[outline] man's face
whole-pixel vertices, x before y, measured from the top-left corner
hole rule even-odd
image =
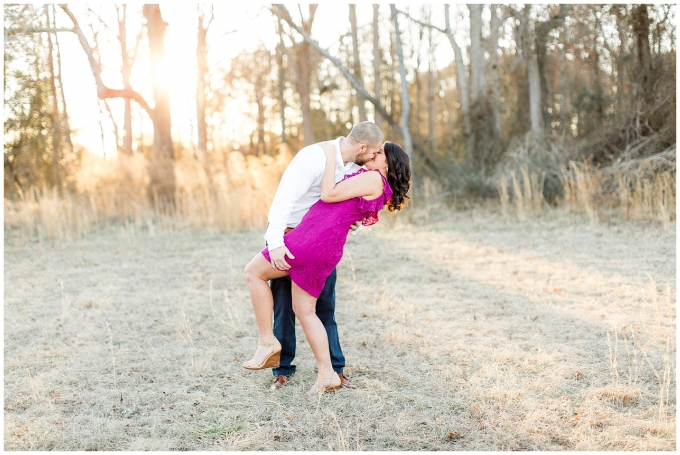
[[[360,144],[360,151],[357,155],[354,162],[358,165],[361,166],[365,165],[369,161],[373,160],[376,154],[381,148],[382,144],[374,146],[369,148],[366,144]]]

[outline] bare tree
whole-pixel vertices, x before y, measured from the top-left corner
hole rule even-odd
[[[548,99],[548,87],[546,75],[546,65],[549,34],[554,29],[563,25],[570,9],[569,5],[563,4],[555,11],[553,11],[548,20],[541,22],[537,21],[535,25],[535,48],[536,62],[540,81],[541,109],[543,118],[542,120],[544,124],[549,124],[550,118],[548,110],[551,106]]]
[[[422,80],[421,73],[419,69],[422,63],[423,57],[421,49],[424,38],[426,27],[418,23],[418,39],[412,39],[411,42],[412,45],[410,55],[415,56],[416,60],[414,64],[415,71],[413,73],[413,85],[415,85],[415,107],[412,122],[412,130],[416,137],[417,142],[422,143],[423,139],[421,128],[422,106]],[[426,21],[430,20],[429,8],[423,4],[421,7],[421,15]]]
[[[359,51],[359,47],[357,27],[356,8],[356,4],[349,4],[349,14],[352,40],[353,74],[360,81],[362,81],[360,56]],[[356,98],[359,116],[359,122],[367,121],[365,105],[365,99],[361,94],[357,93]]]
[[[130,78],[131,74],[132,66],[136,57],[138,47],[141,40],[142,28],[136,38],[135,44],[132,50],[128,49],[127,34],[127,5],[116,6],[118,21],[118,38],[121,50],[121,73],[123,81],[123,85],[125,89],[131,90]],[[124,101],[123,136],[123,151],[126,156],[131,156],[132,152],[132,115],[131,98],[125,96]]]
[[[162,203],[172,205],[174,200],[175,183],[169,102],[169,96],[167,90],[160,81],[161,71],[159,65],[164,56],[164,39],[167,23],[163,21],[160,10],[159,5],[144,5],[143,14],[145,18],[151,56],[152,78],[154,82],[154,95],[155,107],[151,107],[141,94],[129,87],[121,89],[112,89],[103,84],[100,63],[96,60],[93,49],[90,45],[76,18],[67,5],[59,5],[74,23],[72,31],[76,33],[80,43],[87,56],[96,83],[98,97],[103,100],[109,98],[126,98],[135,100],[149,115],[154,127],[154,144],[152,156],[148,171],[150,179],[149,195],[153,197],[159,197]]]
[[[570,133],[570,129],[572,113],[571,92],[571,73],[573,65],[569,65],[566,57],[568,40],[567,39],[566,33],[562,33],[560,38],[563,46],[563,51],[559,55],[559,69],[558,73],[559,77],[560,109],[559,108],[560,115],[559,117],[561,130],[562,134]]]
[[[474,146],[474,139],[472,133],[472,124],[470,116],[470,98],[467,77],[461,49],[454,36],[450,21],[449,5],[445,4],[445,29],[442,31],[448,39],[454,51],[454,58],[456,73],[456,78],[460,100],[464,134],[466,141],[466,155],[469,156],[472,154]]]
[[[517,31],[517,38],[518,46],[521,51],[522,59],[525,61],[528,80],[529,92],[529,103],[531,130],[534,136],[539,140],[543,138],[543,125],[540,77],[536,56],[530,44],[536,40],[533,39],[532,22],[529,18],[531,5],[526,4],[521,12],[515,14],[519,19],[520,25]]]
[[[100,99],[111,98],[129,98],[135,100],[153,119],[153,110],[142,96],[131,88],[117,89],[112,89],[104,85],[101,76],[102,71],[99,62],[95,59],[93,50],[83,32],[76,18],[67,5],[59,5],[66,13],[74,24],[73,28],[67,30],[76,33],[80,43],[87,56],[96,83],[98,96]]]
[[[198,10],[197,43],[197,82],[196,97],[197,119],[198,151],[198,155],[203,167],[209,170],[206,159],[207,157],[207,137],[206,114],[206,90],[208,83],[207,44],[206,39],[209,26],[213,19],[212,8],[207,24],[205,20],[205,4],[200,4],[196,6]]]
[[[397,12],[395,5],[391,3],[390,7],[395,28],[395,36],[396,48],[399,64],[399,69],[401,85],[401,99],[402,103],[401,124],[401,131],[405,144],[405,151],[411,160],[413,153],[413,145],[409,125],[409,119],[411,108],[406,70],[404,60],[402,44]]]
[[[468,6],[470,17],[470,71],[472,103],[479,103],[486,98],[486,78],[484,48],[482,45],[482,15],[483,5],[474,4]]]
[[[58,95],[55,80],[55,69],[53,55],[54,52],[52,38],[52,33],[47,33],[48,43],[48,61],[50,73],[49,80],[50,84],[52,108],[52,165],[55,187],[61,192],[61,182],[59,170],[59,162],[61,146],[61,122],[58,103]],[[48,29],[52,27],[49,8],[46,4],[44,9]]]
[[[650,26],[650,22],[647,5],[642,4],[633,7],[630,16],[630,21],[632,25],[635,47],[634,47],[637,71],[637,79],[635,82],[635,94],[636,98],[648,101],[653,98],[651,86],[652,61],[649,38]]]
[[[382,89],[382,80],[380,68],[382,60],[382,53],[380,48],[379,35],[379,4],[373,4],[373,67],[374,85],[373,90],[376,98],[380,101]],[[376,109],[374,117],[376,125],[382,129],[383,117]]]
[[[287,143],[286,132],[285,109],[286,106],[285,93],[285,74],[284,63],[285,47],[283,39],[283,30],[281,20],[277,18],[277,23],[279,39],[276,52],[277,57],[278,75],[278,95],[281,129],[281,143]]]
[[[294,55],[295,85],[300,98],[303,121],[303,141],[304,145],[309,145],[316,142],[313,127],[313,120],[310,97],[312,72],[314,71],[310,53],[312,45],[304,38],[301,42],[293,42]],[[308,19],[304,18],[300,5],[298,5],[301,18],[301,25],[294,24],[296,28],[303,30],[309,37],[311,33],[312,26],[318,5],[311,3],[308,7]],[[294,23],[289,13],[285,22]]]
[[[435,122],[435,91],[436,79],[435,46],[432,34],[432,29],[428,28],[428,35],[429,47],[428,52],[429,56],[428,65],[428,86],[427,93],[428,115],[428,143],[430,154],[434,152],[436,143]]]
[[[264,58],[260,59],[263,64],[262,68],[257,68],[256,71],[259,70],[253,79],[254,87],[255,100],[257,107],[258,140],[257,144],[258,156],[261,156],[267,153],[265,139],[265,104],[264,97],[266,96],[265,89],[267,75],[270,73],[271,61],[271,54],[265,49],[260,50]]]
[[[66,147],[65,152],[70,154],[73,150],[73,147],[65,97],[64,94],[64,87],[62,75],[61,51],[57,33],[54,33],[54,45],[57,67],[57,75],[56,79],[58,83],[61,106],[62,131],[64,136],[64,140]],[[52,17],[56,19],[56,9],[54,5],[52,5]]]
[[[473,141],[473,149],[468,148],[467,158],[469,162],[475,164],[475,168],[483,172],[492,168],[495,161],[499,158],[501,150],[498,133],[499,129],[494,117],[492,104],[487,93],[487,76],[485,54],[485,48],[482,37],[482,19],[483,5],[474,4],[468,6],[470,18],[470,71],[472,103],[471,108],[471,115],[475,120],[472,125]]]
[[[143,9],[148,35],[151,58],[151,71],[153,80],[155,105],[153,110],[154,138],[154,144],[153,153],[149,168],[151,183],[150,189],[152,194],[156,194],[165,199],[167,203],[171,203],[174,199],[175,184],[170,109],[168,89],[161,82],[161,74],[163,70],[160,65],[164,58],[165,51],[164,44],[165,31],[168,24],[162,18],[159,5],[146,4]]]
[[[205,5],[197,4],[197,45],[196,49],[197,67],[197,84],[196,97],[197,119],[198,155],[200,160],[204,162],[207,151],[206,103],[206,80],[208,71],[207,58],[207,47],[206,38],[209,25],[213,18],[211,14],[206,24],[205,11]]]
[[[627,105],[626,101],[629,95],[628,84],[629,83],[625,61],[628,57],[629,50],[627,29],[628,25],[626,18],[626,5],[614,5],[613,10],[616,20],[617,34],[619,42],[618,52],[613,53],[616,57],[617,85],[617,110],[619,114],[623,114],[627,112]]]
[[[501,92],[500,73],[498,53],[499,48],[498,43],[498,30],[503,21],[498,15],[498,5],[492,4],[490,8],[491,12],[490,27],[490,34],[488,40],[489,66],[489,71],[491,91],[491,105],[493,114],[495,134],[498,138],[502,138],[501,109]]]

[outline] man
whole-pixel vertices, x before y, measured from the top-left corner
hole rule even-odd
[[[293,257],[285,245],[284,234],[297,226],[310,207],[319,200],[321,192],[321,181],[326,162],[324,151],[317,143],[301,149],[285,170],[273,201],[268,218],[269,223],[265,236],[272,266],[280,270],[288,270],[290,266],[285,259]],[[290,376],[295,373],[296,366],[292,364],[296,350],[295,317],[292,307],[291,282],[288,276],[270,281],[274,302],[274,334],[282,346],[280,366],[273,369],[274,379],[271,389],[278,389],[286,385]],[[333,141],[337,151],[336,182],[342,180],[344,176],[358,171],[360,166],[373,159],[384,142],[384,136],[377,126],[370,122],[362,122],[354,126],[347,137],[341,137]],[[336,271],[334,269],[327,279],[323,290],[316,303],[316,313],[327,331],[332,367],[340,377],[342,386],[348,388],[356,388],[343,374],[345,361],[340,345],[336,322],[334,318]],[[358,222],[353,228],[358,228]]]

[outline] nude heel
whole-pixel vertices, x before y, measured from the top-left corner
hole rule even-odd
[[[244,364],[242,366],[249,370],[259,370],[269,368],[275,368],[280,366],[280,358],[282,349],[279,342],[279,348],[270,354],[261,364],[256,366],[252,366]],[[270,341],[266,341],[260,345],[267,347],[271,346],[275,343]]]
[[[308,395],[315,395],[325,393],[323,392],[335,391],[341,387],[342,383],[339,377],[336,372],[335,376],[338,380],[338,384],[333,384],[333,377],[329,378],[323,378],[323,385],[320,385],[317,381],[308,392]],[[327,380],[330,384],[325,385]]]

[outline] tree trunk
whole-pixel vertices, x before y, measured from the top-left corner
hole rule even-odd
[[[296,57],[296,85],[300,98],[303,123],[303,142],[305,146],[310,145],[316,142],[313,130],[313,122],[310,101],[310,81],[309,44],[303,42],[295,45]]]
[[[120,150],[121,144],[120,138],[119,129],[114,117],[113,113],[107,100],[102,100],[107,113],[112,123],[114,136],[117,150]]]
[[[471,36],[470,59],[471,98],[472,104],[480,103],[486,97],[486,78],[484,48],[482,45],[482,15],[483,5],[476,4],[468,6],[470,17],[470,38]]]
[[[360,81],[362,81],[361,70],[358,35],[357,28],[356,8],[356,4],[349,4],[349,16],[350,20],[352,41],[353,69],[354,76]],[[365,105],[365,98],[358,93],[356,95],[356,99],[359,115],[359,121],[363,122],[367,120]]]
[[[390,67],[388,73],[389,89],[388,87],[389,99],[389,113],[394,119],[398,112],[397,98],[398,92],[395,75],[398,71],[398,65],[397,61],[394,57],[396,54],[396,45],[394,39],[390,39],[390,48],[389,52],[390,58]],[[389,126],[396,132],[400,132],[400,126],[396,123]]]
[[[59,113],[58,96],[55,80],[55,74],[53,54],[53,46],[51,33],[47,33],[48,43],[48,61],[50,72],[50,86],[52,106],[52,168],[55,188],[61,193],[61,184],[59,168],[59,158],[61,146],[61,121]],[[51,28],[51,20],[48,7],[46,5],[45,12],[47,23],[47,27]]]
[[[421,94],[422,90],[421,85],[422,85],[420,76],[418,70],[416,69],[420,67],[420,57],[418,59],[414,67],[415,67],[413,84],[415,85],[415,106],[413,120],[413,131],[416,137],[418,142],[420,142],[422,137],[421,130],[421,122],[420,115],[422,108],[421,103],[422,105]]]
[[[356,96],[356,91],[351,87],[347,95],[347,102],[345,108],[349,115],[349,123],[354,124],[358,123],[357,116],[355,113],[355,107],[357,107]],[[339,40],[338,49],[339,55],[345,57],[344,66],[351,71],[352,65],[352,61],[351,50],[343,37]],[[358,107],[357,110],[357,114],[358,114]]]
[[[520,16],[520,28],[522,35],[521,39],[522,43],[521,47],[524,61],[525,61],[528,80],[529,92],[529,104],[530,112],[531,130],[535,138],[539,140],[543,139],[543,127],[541,107],[542,107],[540,78],[537,60],[535,55],[531,48],[531,36],[529,18],[531,5],[525,5],[522,13]]]
[[[267,154],[265,142],[265,95],[266,75],[271,71],[271,56],[267,50],[262,50],[263,54],[267,59],[267,66],[263,69],[258,67],[255,74],[254,87],[255,97],[257,109],[257,143],[258,157]]]
[[[635,97],[640,99],[644,99],[645,103],[649,105],[653,96],[651,82],[652,66],[649,33],[650,21],[648,14],[647,5],[642,4],[633,7],[630,18],[632,26],[635,43],[635,50],[637,74]]]
[[[71,133],[67,111],[66,103],[64,93],[64,86],[62,78],[62,70],[60,46],[57,33],[54,34],[55,44],[55,50],[58,74],[57,79],[59,86],[59,90],[61,106],[62,131],[64,135],[64,142],[67,147],[63,152],[70,154],[73,150],[73,146],[71,138]],[[52,4],[52,13],[53,17],[56,17],[56,8]]]
[[[553,106],[549,99],[549,93],[546,75],[547,47],[547,43],[550,31],[563,24],[569,12],[570,6],[565,4],[561,4],[557,12],[544,22],[537,22],[535,26],[535,56],[540,83],[541,110],[542,120],[542,124],[550,125],[550,116],[548,109]],[[529,21],[528,15],[526,20]]]
[[[543,121],[541,113],[541,106],[540,85],[538,65],[536,59],[532,56],[527,63],[527,73],[529,84],[529,88],[531,129],[535,137],[539,139],[543,137]]]
[[[206,114],[206,92],[208,68],[207,61],[207,45],[206,40],[208,28],[205,24],[204,9],[205,5],[198,5],[197,51],[197,81],[196,96],[197,118],[198,156],[202,166],[207,170],[209,166],[207,162],[207,137]]]
[[[286,134],[285,111],[286,104],[285,101],[285,79],[284,60],[285,46],[283,40],[283,32],[281,20],[277,19],[279,42],[277,46],[278,83],[278,90],[279,104],[281,128],[281,143],[287,143]]]
[[[152,119],[154,126],[154,144],[152,158],[149,165],[150,191],[152,196],[157,196],[166,204],[172,206],[174,201],[175,183],[169,97],[167,89],[161,82],[161,69],[160,64],[164,58],[164,39],[167,23],[163,21],[159,5],[152,5],[146,4],[143,9],[149,41],[155,105]]]
[[[382,60],[382,55],[379,40],[379,4],[373,4],[373,63],[374,85],[373,89],[375,97],[379,102],[381,99],[382,85],[380,67]],[[375,124],[382,130],[383,116],[376,110],[374,115],[375,119]]]
[[[595,124],[602,124],[604,117],[604,93],[601,81],[600,58],[600,48],[597,39],[597,33],[593,40],[593,50],[592,55],[594,74],[594,87],[596,102],[596,110],[598,117]],[[600,28],[599,20],[596,15],[596,20],[598,24],[596,29],[599,30]]]
[[[396,8],[393,3],[390,6],[395,28],[395,35],[396,49],[399,65],[399,71],[401,83],[401,99],[402,103],[401,122],[401,126],[402,136],[404,140],[404,150],[410,159],[413,160],[413,145],[409,125],[409,119],[411,107],[407,80],[403,54],[402,44],[398,20]]]
[[[434,52],[435,48],[433,39],[432,38],[432,29],[428,29],[429,47],[428,79],[427,103],[428,105],[428,142],[430,153],[434,153],[436,140],[435,131],[435,74],[436,68]]]
[[[622,116],[621,120],[627,116],[628,112],[628,81],[625,61],[629,48],[628,41],[626,18],[625,6],[621,5],[615,5],[613,7],[616,18],[617,31],[619,40],[619,49],[616,58],[617,77],[616,81],[617,93],[616,91],[618,105],[616,111]]]
[[[573,79],[570,77],[571,69],[571,65],[568,65],[566,57],[568,40],[564,31],[561,36],[563,47],[562,51],[559,55],[560,61],[559,79],[560,83],[560,117],[561,134],[571,134],[571,97],[569,89],[570,81]]]
[[[310,60],[311,56],[310,54],[311,46],[305,39],[302,42],[294,44],[295,56],[296,87],[300,98],[303,121],[303,143],[305,146],[310,145],[316,142],[313,130],[313,120],[310,100],[312,64]],[[311,31],[315,13],[318,6],[309,4],[309,20],[302,20],[301,28],[309,35]]]
[[[266,152],[264,137],[265,133],[264,128],[265,119],[264,110],[263,98],[260,91],[256,89],[256,101],[258,122],[257,137],[257,155],[260,157],[267,153]]]
[[[468,153],[467,158],[471,163],[475,163],[475,167],[484,172],[492,167],[499,155],[499,143],[497,139],[495,122],[493,116],[493,110],[487,92],[485,50],[482,38],[482,19],[483,5],[468,5],[470,17],[470,34],[471,38],[470,55],[470,75],[472,91],[471,118],[475,119],[472,125],[473,147],[474,153]]]
[[[449,5],[446,3],[445,8],[446,35],[454,51],[454,59],[455,63],[457,87],[459,92],[464,134],[466,141],[466,148],[465,152],[466,156],[471,156],[474,149],[474,140],[472,132],[472,125],[470,115],[470,98],[467,78],[461,50],[455,39],[450,23],[449,12]]]
[[[416,55],[416,61],[414,67],[414,72],[415,98],[415,105],[412,129],[416,137],[416,142],[422,143],[423,139],[422,127],[421,120],[423,108],[423,83],[420,70],[419,69],[422,63],[422,59],[423,55],[420,51],[424,37],[425,31],[425,25],[419,24],[417,45],[416,40],[412,40],[411,55]],[[428,21],[430,20],[430,11],[427,6],[421,6],[421,16]]]
[[[502,138],[501,109],[501,92],[500,73],[498,53],[498,29],[501,25],[501,21],[497,13],[498,5],[492,4],[491,9],[490,34],[488,48],[489,55],[491,95],[492,98],[491,103],[494,122],[494,128],[496,136],[500,139]]]
[[[126,7],[126,5],[122,5],[118,13],[119,39],[121,50],[121,58],[122,60],[121,71],[123,79],[123,86],[128,89],[131,89],[130,78],[131,68],[132,64],[127,47]],[[124,132],[123,145],[123,151],[126,156],[132,156],[132,131],[131,108],[131,102],[129,98],[125,98],[124,103],[124,119],[123,128]]]

